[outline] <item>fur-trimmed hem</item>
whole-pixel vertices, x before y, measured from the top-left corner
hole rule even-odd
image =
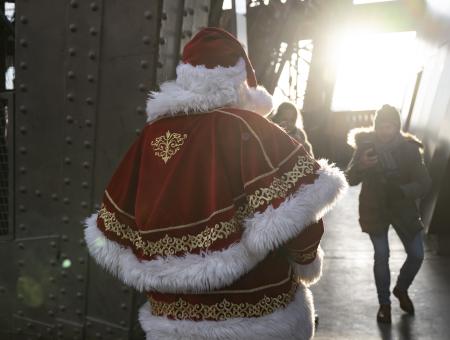
[[[289,339],[296,340],[307,340],[312,338],[314,334],[313,318],[314,312],[314,308],[312,295],[308,288],[300,286],[297,291],[294,300],[286,307],[278,310],[274,313],[257,318],[237,318],[220,321],[202,321],[170,320],[166,318],[152,315],[150,310],[151,306],[147,303],[142,306],[139,312],[139,320],[148,340],[164,339],[169,340],[267,340]]]
[[[326,213],[332,209],[337,201],[348,188],[348,184],[342,171],[333,165],[329,165],[326,160],[319,160],[320,168],[318,171],[319,176],[312,184],[303,186],[295,193],[288,198],[276,209],[271,206],[267,207],[265,211],[261,213],[257,213],[245,222],[245,230],[243,239],[248,249],[255,253],[266,253],[279,247],[298,234],[306,227],[322,218]]]
[[[273,108],[272,97],[263,87],[249,88],[246,82],[246,67],[242,57],[234,67],[218,67],[209,69],[202,65],[196,66],[188,64],[181,64],[177,66],[177,79],[161,84],[159,92],[150,92],[146,107],[147,115],[147,121],[151,122],[161,117],[200,113],[204,113],[220,107],[231,106],[252,111],[264,115],[270,112]]]
[[[208,291],[229,285],[249,271],[270,252],[301,232],[304,228],[320,219],[333,205],[346,188],[347,184],[343,175],[337,168],[330,166],[325,161],[320,161],[322,168],[318,171],[319,176],[314,183],[302,186],[298,192],[284,202],[275,210],[271,205],[262,213],[256,215],[245,222],[245,231],[241,241],[221,251],[205,252],[201,254],[189,254],[181,257],[171,256],[148,261],[144,260],[138,260],[130,249],[121,246],[117,243],[108,239],[98,228],[96,223],[97,215],[93,215],[85,221],[85,238],[90,253],[98,263],[117,276],[126,284],[134,287],[140,291],[149,290],[171,293]]]
[[[293,264],[295,279],[300,282],[307,287],[313,285],[319,281],[322,274],[322,265],[323,261],[324,253],[320,245],[317,250],[317,254],[315,260],[309,264],[305,265],[294,263]]]
[[[189,254],[182,257],[171,256],[150,261],[137,259],[130,249],[121,246],[117,243],[108,239],[96,225],[96,213],[85,221],[85,238],[89,252],[99,264],[124,282],[140,291],[153,290],[170,293],[209,291],[229,285],[252,268],[264,258],[265,254],[251,254],[244,246],[242,242],[232,245],[224,251],[207,252],[200,254]]]

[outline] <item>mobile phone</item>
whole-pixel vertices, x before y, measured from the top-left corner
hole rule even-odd
[[[371,151],[367,154],[369,157],[373,157],[376,156],[375,147],[373,142],[371,141],[365,141],[361,143],[361,148],[362,152],[366,152],[364,151],[371,149]]]

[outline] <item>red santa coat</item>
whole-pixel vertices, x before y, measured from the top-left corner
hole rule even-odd
[[[266,119],[250,111],[227,107],[201,113],[160,117],[148,124],[122,160],[106,189],[100,211],[87,220],[86,239],[91,255],[102,265],[126,283],[147,294],[148,302],[140,310],[140,322],[149,339],[309,339],[313,333],[313,304],[307,286],[320,278],[322,255],[319,244],[323,231],[322,217],[347,185],[341,172],[325,162],[317,162],[306,153],[303,147]]]

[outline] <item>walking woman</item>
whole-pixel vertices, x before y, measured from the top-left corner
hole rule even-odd
[[[414,306],[407,292],[421,266],[424,257],[422,223],[416,202],[428,192],[431,182],[422,157],[423,145],[417,138],[401,131],[400,113],[393,107],[389,105],[385,105],[376,112],[373,128],[352,130],[349,135],[349,144],[354,147],[354,154],[346,172],[350,186],[362,183],[359,201],[360,224],[362,231],[368,233],[374,248],[374,274],[380,307],[376,317],[379,323],[391,323],[390,281],[388,229],[391,224],[404,245],[407,257],[400,271],[393,293],[399,300],[401,308],[409,314],[414,314]]]

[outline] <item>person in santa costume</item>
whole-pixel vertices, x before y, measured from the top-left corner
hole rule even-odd
[[[148,302],[141,308],[139,318],[148,339],[310,339],[314,332],[313,322],[314,308],[311,294],[307,287],[317,281],[321,274],[323,253],[319,246],[323,230],[322,218],[348,186],[342,172],[325,161],[314,161],[301,145],[264,117],[272,108],[271,96],[257,84],[253,68],[241,44],[230,34],[218,28],[204,28],[184,48],[176,79],[162,84],[159,92],[152,92],[147,105],[148,123],[121,161],[106,188],[100,210],[86,220],[85,236],[90,253],[96,261],[128,285],[146,293]]]

